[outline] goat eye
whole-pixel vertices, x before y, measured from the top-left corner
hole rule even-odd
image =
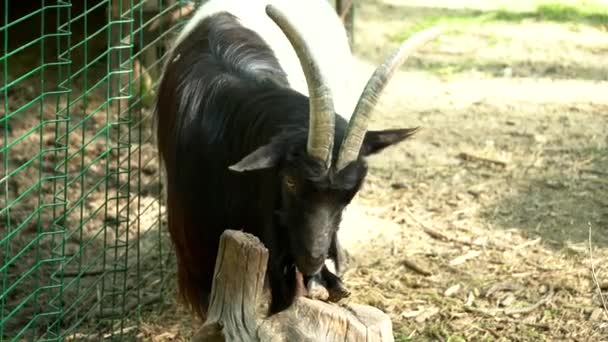
[[[296,188],[296,184],[293,178],[289,176],[286,176],[284,179],[285,185],[290,192],[295,192]]]

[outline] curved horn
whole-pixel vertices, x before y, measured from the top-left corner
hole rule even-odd
[[[309,103],[310,109],[309,128],[307,144],[307,152],[309,156],[317,158],[324,162],[327,168],[330,168],[332,155],[334,136],[335,116],[333,101],[331,92],[317,62],[312,55],[310,48],[300,33],[286,17],[284,13],[272,5],[266,5],[266,14],[278,25],[290,42],[296,53],[301,65],[307,82],[309,93]]]
[[[438,36],[442,31],[438,28],[431,28],[415,34],[401,44],[399,48],[391,55],[378,67],[368,81],[359,99],[347,128],[338,156],[336,164],[336,170],[339,171],[358,157],[367,129],[368,124],[374,109],[382,92],[396,71],[405,61],[412,52],[430,40]]]

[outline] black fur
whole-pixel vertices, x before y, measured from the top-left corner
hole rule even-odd
[[[221,13],[205,19],[178,45],[169,57],[159,88],[156,117],[159,149],[167,172],[168,225],[178,258],[179,289],[184,298],[201,317],[205,316],[220,235],[225,229],[242,229],[259,237],[269,250],[268,278],[272,296],[270,314],[278,312],[291,305],[295,295],[295,264],[307,277],[319,274],[327,279],[328,274],[322,263],[327,257],[333,259],[339,271],[339,248],[336,236],[343,209],[358,191],[366,175],[367,166],[361,158],[338,173],[332,168],[326,170],[319,161],[310,158],[306,152],[309,106],[307,97],[289,88],[286,76],[271,50],[256,33],[242,27],[232,15]],[[367,132],[361,155],[372,154],[413,134],[413,129]],[[347,122],[337,115],[334,149],[334,160],[343,137]],[[340,281],[330,277],[325,283]]]

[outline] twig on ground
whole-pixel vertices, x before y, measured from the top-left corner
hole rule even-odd
[[[469,250],[468,252],[453,259],[449,262],[449,265],[454,266],[460,265],[464,263],[481,255],[481,252],[476,250]]]
[[[484,297],[488,298],[493,294],[500,291],[511,291],[515,292],[521,290],[522,286],[518,284],[510,282],[501,282],[503,283],[498,283],[493,285],[485,292]]]
[[[415,272],[425,276],[431,276],[432,274],[431,272],[424,268],[419,265],[413,261],[406,258],[405,257],[402,261],[404,265],[405,266]]]
[[[600,171],[601,170],[589,169],[581,169],[580,168],[579,173],[588,173],[600,176],[603,176],[608,175],[608,172]]]
[[[453,242],[460,243],[465,245],[472,246],[473,244],[469,242],[459,240],[449,237],[438,231],[429,227],[418,219],[407,207],[402,207],[403,211],[415,222],[422,228],[424,232],[433,238],[446,242]]]
[[[591,273],[593,281],[597,288],[597,291],[601,301],[604,310],[604,314],[608,319],[608,306],[604,297],[601,286],[598,280],[594,265],[594,261],[592,251],[592,230],[591,225],[592,224],[588,223],[589,239],[588,237],[589,245],[589,253],[591,268]]]
[[[466,161],[475,161],[488,163],[494,165],[501,166],[499,167],[505,168],[507,167],[507,163],[503,161],[486,158],[473,155],[465,152],[458,153],[458,157]]]
[[[514,250],[518,250],[532,246],[538,244],[541,240],[541,238],[539,237],[533,240],[529,241],[528,241],[519,245],[518,245],[513,248]]]
[[[478,308],[466,305],[464,307],[465,311],[482,314],[493,317],[499,314],[504,314],[508,316],[518,314],[526,314],[531,312],[535,310],[549,302],[552,298],[554,294],[553,286],[549,285],[548,293],[536,303],[532,305],[524,307],[510,308],[494,308],[488,309],[482,308]]]

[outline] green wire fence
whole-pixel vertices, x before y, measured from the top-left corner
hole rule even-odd
[[[162,213],[159,165],[152,134],[151,99],[167,46],[179,29],[191,5],[184,1],[138,0],[72,1],[67,0],[13,1],[3,0],[0,18],[1,55],[0,156],[0,341],[124,338],[129,334],[126,324],[137,320],[144,306],[161,300],[167,277],[165,269],[171,254],[167,252],[170,245],[161,226]]]
[[[154,91],[168,46],[194,8],[194,2],[182,0],[3,0],[0,10],[0,161],[0,341],[33,340],[47,341],[66,340],[134,339],[137,324],[148,305],[162,301],[169,282],[175,279],[169,240],[164,230],[160,167],[153,139],[152,110]],[[352,1],[331,1],[341,11],[349,8]]]

